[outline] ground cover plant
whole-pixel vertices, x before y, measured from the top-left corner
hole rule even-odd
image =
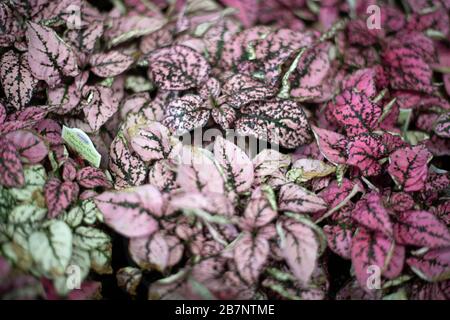
[[[201,0],[177,1],[118,0],[110,1],[62,0],[5,0],[0,2],[0,293],[1,299],[315,299],[450,299],[450,192],[449,188],[450,126],[450,0],[355,1],[333,0]]]

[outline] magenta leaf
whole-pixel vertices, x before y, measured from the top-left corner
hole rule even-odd
[[[389,217],[389,214],[383,205],[381,196],[376,192],[372,192],[367,194],[360,200],[356,204],[352,212],[352,218],[365,227],[374,231],[379,231],[383,233],[388,236],[391,236],[393,232],[393,227]]]
[[[394,211],[401,212],[406,211],[412,209],[415,203],[413,198],[410,194],[403,192],[396,192],[398,193],[393,193],[390,197],[389,202],[391,207]]]
[[[111,188],[112,186],[111,182],[108,179],[105,173],[100,169],[93,167],[88,166],[83,168],[77,172],[76,178],[79,185],[83,187],[92,189],[98,187]]]
[[[111,118],[118,109],[119,102],[114,96],[111,88],[105,87],[98,85],[89,87],[85,87],[84,94],[85,99],[87,99],[83,101],[83,111],[87,121],[92,130],[96,131]]]
[[[352,230],[338,225],[334,226],[326,225],[323,230],[327,238],[328,246],[332,251],[340,256],[345,259],[351,259],[352,235],[353,234]]]
[[[408,258],[406,262],[415,273],[421,278],[425,280],[434,282],[448,279],[450,275],[450,252],[449,248],[444,248],[438,249],[431,250],[427,252],[422,256],[413,256]]]
[[[311,130],[309,126],[308,121],[302,107],[299,103],[293,101],[277,99],[273,99],[265,102],[254,102],[245,106],[240,109],[241,117],[237,119],[235,124],[237,132],[242,135],[249,135],[278,144],[287,148],[294,148],[307,143],[312,139]]]
[[[70,47],[65,44],[57,35],[53,30],[48,27],[42,26],[33,22],[28,22],[27,27],[28,59],[30,68],[33,75],[37,79],[46,81],[51,88],[61,83],[62,76],[69,76],[74,77],[78,75],[79,71],[76,59],[74,54]]]
[[[361,227],[354,237],[353,236],[351,253],[352,263],[355,270],[357,280],[362,288],[367,291],[370,291],[369,284],[369,276],[375,271],[370,269],[378,266],[379,270],[384,270],[386,265],[389,261],[389,253],[393,248],[393,242],[387,237],[380,233],[370,231]]]
[[[294,183],[289,183],[282,186],[279,193],[278,205],[280,210],[290,211],[298,213],[313,213],[327,208],[325,201],[320,197],[311,192],[304,188]]]
[[[434,128],[434,132],[439,136],[445,138],[450,138],[450,111],[449,113],[443,114],[437,119]]]
[[[252,184],[254,178],[253,165],[251,161],[244,151],[233,143],[217,135],[214,145],[214,155],[218,163],[222,168],[228,185],[231,190],[238,192],[243,192],[248,191]]]
[[[428,64],[413,50],[405,47],[394,47],[383,52],[383,56],[389,75],[390,84],[393,89],[410,90],[428,93],[432,93],[434,89],[433,89],[431,81],[432,75],[432,71]]]
[[[71,205],[77,199],[79,191],[79,187],[76,183],[69,181],[62,182],[56,178],[50,178],[46,183],[44,187],[44,191],[45,199],[47,205],[49,218],[55,218]]]
[[[344,80],[342,85],[343,89],[352,90],[359,92],[364,93],[367,97],[372,98],[376,95],[375,76],[376,74],[374,69],[368,68],[370,69],[361,69],[356,71],[346,78]]]
[[[50,145],[58,145],[62,143],[61,133],[62,131],[61,127],[57,121],[50,119],[45,119],[40,121],[39,121],[34,128]]]
[[[25,179],[22,164],[20,160],[20,157],[16,149],[12,143],[4,138],[1,138],[0,141],[0,184],[6,187],[21,187],[25,184]]]
[[[406,251],[404,246],[398,245],[396,244],[390,258],[389,263],[386,268],[383,272],[383,276],[389,279],[394,279],[401,275],[401,273],[403,269],[405,261],[405,253]]]
[[[47,155],[49,151],[47,146],[42,138],[31,132],[23,130],[19,130],[10,133],[5,136],[15,147],[17,151],[25,162],[34,164],[38,163],[44,159]]]
[[[345,129],[348,136],[354,136],[358,134],[370,131],[374,129],[378,126],[378,120],[381,115],[381,107],[369,100],[369,99],[363,92],[356,92],[348,90],[345,90],[335,98],[335,105],[334,114],[336,119]]]
[[[324,129],[313,126],[312,128],[320,151],[326,159],[333,163],[339,164],[343,164],[347,162],[347,156],[346,147],[348,143],[346,137],[338,133]]]
[[[105,53],[93,54],[90,58],[91,71],[95,74],[99,76],[104,78],[117,76],[125,71],[133,64],[134,60],[131,56],[125,54],[118,51],[112,51]]]
[[[418,145],[412,147],[408,146],[400,148],[393,152],[389,157],[389,164],[388,171],[394,181],[407,192],[418,191],[424,188],[428,170],[427,165],[432,156],[431,154],[424,145]]]
[[[149,72],[158,87],[164,90],[186,90],[198,86],[207,79],[210,71],[210,66],[204,57],[194,50],[188,47],[180,45],[173,46],[159,49],[151,53],[149,57]]]
[[[62,173],[61,175],[63,180],[66,181],[73,181],[76,179],[77,173],[77,169],[75,161],[69,158],[63,164],[62,169]]]
[[[21,109],[27,106],[31,99],[35,88],[38,82],[31,73],[28,63],[28,58],[26,54],[18,55],[12,50],[5,53],[1,58],[0,62],[1,66],[0,71],[0,79],[6,96],[10,104],[14,106],[17,109]]]
[[[241,276],[248,284],[252,284],[257,281],[262,270],[269,256],[270,249],[268,240],[260,235],[256,235],[246,232],[239,239],[236,243],[234,249],[234,261],[238,271]]]
[[[444,223],[431,213],[426,211],[416,211],[412,210],[401,213],[397,217],[394,226],[394,233],[396,241],[401,244],[409,245],[422,246],[430,248],[436,248],[448,246],[450,245],[450,232]]]
[[[159,228],[155,217],[160,217],[163,212],[163,199],[161,193],[154,186],[148,185],[144,185],[133,189],[116,192],[106,191],[93,199],[104,217],[105,223],[121,234],[127,237],[142,237],[151,235]]]
[[[368,134],[359,134],[351,139],[347,146],[348,156],[347,164],[353,165],[357,167],[361,170],[362,174],[366,176],[373,176],[381,174],[381,166],[378,161],[386,152],[386,149],[382,141],[380,136]]]
[[[329,51],[330,47],[330,43],[326,42],[323,42],[319,44],[308,48],[301,56],[298,62],[295,76],[296,76],[292,89],[290,93],[292,97],[300,98],[304,100],[320,97],[323,93],[322,85],[330,70]]]
[[[181,98],[174,100],[167,106],[165,118],[163,120],[163,124],[173,132],[179,135],[183,134],[196,128],[201,127],[207,123],[210,115],[210,110],[206,109],[202,106],[202,99],[196,95],[186,95]]]

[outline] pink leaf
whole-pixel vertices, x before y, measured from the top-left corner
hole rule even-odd
[[[407,192],[418,191],[424,188],[428,170],[427,165],[432,156],[431,154],[424,145],[418,145],[412,147],[408,146],[398,149],[391,154],[389,158],[389,164],[388,171],[395,182]]]
[[[250,135],[260,139],[266,140],[272,143],[275,143],[287,148],[294,148],[307,143],[312,139],[311,130],[309,126],[308,121],[300,103],[288,100],[274,99],[268,101],[251,103],[245,106],[240,109],[241,117],[237,119],[235,124],[237,132],[242,135]]]
[[[155,217],[160,217],[163,212],[163,199],[158,189],[150,185],[144,185],[133,189],[116,192],[105,192],[96,197],[94,201],[104,217],[105,223],[119,233],[127,237],[142,237],[151,235],[159,228]]]
[[[316,260],[318,256],[319,245],[313,230],[307,226],[290,219],[287,219],[282,223],[282,227],[284,235],[284,239],[281,239],[280,247],[282,251],[282,254],[288,265],[293,273],[302,285],[307,285],[311,277],[316,266]]]
[[[380,233],[370,231],[361,227],[357,234],[353,237],[351,254],[352,258],[352,263],[355,270],[357,280],[362,288],[366,291],[370,291],[368,280],[369,276],[375,271],[369,269],[377,266],[380,270],[384,270],[386,265],[388,262],[389,253],[393,248],[393,242],[387,237]]]
[[[396,241],[401,244],[409,245],[422,246],[430,248],[436,248],[450,246],[450,232],[444,223],[431,213],[426,211],[417,211],[411,210],[399,214],[394,225],[394,233]]]
[[[223,0],[222,2],[227,6],[237,9],[236,17],[241,21],[243,26],[247,28],[252,26],[256,22],[258,17],[259,1],[255,0]]]
[[[312,128],[317,141],[317,143],[322,154],[331,162],[338,164],[343,164],[347,162],[347,156],[346,147],[348,143],[347,139],[342,135],[338,133],[323,129],[313,126]]]
[[[7,114],[4,106],[0,101],[0,124],[3,124],[6,119]]]
[[[358,201],[355,206],[352,212],[352,218],[365,227],[372,230],[381,232],[388,236],[392,235],[393,227],[388,214],[387,210],[384,208],[381,197],[378,193],[373,191],[373,192],[366,194],[365,197]]]
[[[116,137],[111,144],[110,151],[110,169],[113,174],[118,178],[122,179],[125,185],[129,186],[133,186],[142,184],[146,178],[147,170],[144,162],[132,154],[126,145],[123,137]]]
[[[1,138],[0,141],[0,184],[6,187],[21,187],[24,185],[25,181],[22,164],[18,153],[16,149],[12,143],[8,140]]]
[[[323,230],[327,238],[328,246],[332,251],[340,256],[345,259],[351,259],[351,255],[352,235],[353,234],[352,230],[336,225],[337,226],[325,225]]]
[[[66,181],[73,181],[75,180],[77,175],[77,171],[76,162],[73,160],[69,158],[64,163],[62,169],[62,173],[61,175],[63,180]]]
[[[172,149],[171,143],[169,139],[169,132],[167,128],[162,125],[158,122],[150,122],[145,126],[137,131],[131,138],[130,144],[134,151],[139,155],[142,160],[147,161],[151,161],[164,159],[168,157]]]
[[[111,51],[106,53],[100,53],[92,55],[90,58],[91,71],[95,74],[99,76],[104,78],[117,76],[125,71],[133,64],[134,60],[133,58],[129,56],[118,51]]]
[[[74,83],[70,85],[63,86],[61,87],[51,88],[47,91],[48,99],[48,103],[53,106],[57,106],[53,112],[57,114],[66,114],[72,111],[79,105],[81,97],[81,93]]]
[[[92,189],[97,187],[112,188],[112,184],[108,179],[105,173],[100,169],[93,167],[85,167],[78,171],[76,179],[79,184],[84,187]]]
[[[6,135],[6,138],[11,141],[14,145],[17,151],[20,155],[26,162],[34,164],[38,163],[44,159],[47,155],[49,150],[43,139],[29,131],[19,130],[10,133]]]
[[[225,191],[224,180],[216,165],[212,154],[203,149],[188,146],[184,146],[181,152],[181,162],[178,169],[177,182],[183,190],[188,192],[193,191],[219,193],[224,193]]]
[[[57,145],[62,144],[62,139],[61,134],[62,130],[60,125],[57,121],[50,119],[45,119],[38,122],[35,127],[34,127],[39,134],[44,137],[47,142],[51,145]]]
[[[266,37],[255,44],[255,58],[262,62],[262,71],[264,74],[265,82],[274,86],[282,74],[281,66],[286,63],[295,52],[297,50],[305,46],[311,45],[313,41],[313,37],[312,33],[297,32],[293,30],[284,28],[272,32]]]
[[[210,71],[210,66],[204,57],[194,50],[188,47],[180,45],[173,46],[159,49],[151,53],[149,57],[149,72],[158,87],[164,90],[186,90],[198,86],[207,79]]]
[[[394,279],[401,275],[402,270],[403,270],[405,259],[405,251],[406,251],[404,246],[398,245],[396,244],[390,258],[389,263],[387,266],[386,270],[383,271],[383,276],[389,279]]]
[[[118,105],[119,103],[114,96],[111,88],[105,87],[98,85],[94,85],[96,86],[85,87],[84,96],[86,99],[83,103],[83,110],[86,120],[91,128],[95,131],[99,130],[102,125],[114,115],[118,109]]]
[[[408,258],[406,262],[416,274],[417,274],[423,279],[427,281],[432,281],[432,282],[445,280],[449,278],[450,274],[450,248],[443,248],[441,249],[437,249],[431,250],[427,252],[422,256],[413,256]]]
[[[401,212],[409,210],[413,208],[415,204],[413,197],[409,194],[404,192],[396,192],[398,193],[393,193],[390,197],[389,201],[391,207],[394,211]]]
[[[234,249],[234,259],[237,269],[243,280],[250,284],[256,283],[268,258],[270,249],[268,239],[258,235],[255,236],[249,233],[244,233],[240,239],[238,240]]]
[[[280,190],[278,202],[279,208],[281,210],[290,211],[298,213],[313,213],[327,208],[326,203],[320,197],[298,185],[294,183],[289,183],[282,186]]]
[[[428,64],[413,50],[405,47],[395,48],[389,49],[383,52],[383,56],[390,78],[390,84],[393,89],[410,90],[428,93],[432,93],[434,89],[431,82],[432,78],[432,71]]]
[[[217,135],[214,145],[214,155],[222,169],[225,175],[228,185],[233,191],[240,192],[245,192],[251,187],[254,178],[253,165],[251,161],[244,151],[233,143]]]
[[[26,54],[18,55],[12,50],[5,53],[0,60],[1,69],[0,70],[0,79],[6,96],[11,105],[12,105],[17,109],[21,109],[28,105],[32,97],[33,93],[38,81],[32,76],[28,62],[28,58]]]
[[[378,120],[381,115],[381,107],[369,100],[369,99],[364,93],[360,92],[360,93],[348,90],[345,90],[335,98],[335,105],[334,114],[336,119],[345,129],[348,136],[354,136],[361,133],[371,131],[378,126]]]
[[[381,166],[378,161],[386,152],[386,149],[380,137],[376,135],[366,134],[360,134],[354,137],[350,141],[347,146],[348,154],[348,159],[347,164],[353,165],[357,167],[361,170],[362,174],[366,176],[373,176],[381,174]]]
[[[208,121],[211,111],[202,107],[202,99],[196,95],[186,95],[181,98],[172,101],[166,108],[166,115],[162,123],[169,128],[173,132],[179,135],[183,134],[196,128],[204,126]]]
[[[161,191],[168,191],[173,189],[177,187],[176,180],[176,169],[174,165],[168,160],[157,160],[154,164],[149,171],[149,183],[155,186]]]
[[[148,237],[135,237],[130,240],[129,245],[129,251],[133,259],[141,268],[148,269],[155,269],[161,272],[165,270],[168,265],[170,252],[169,250],[169,246],[164,236],[161,231],[156,231]]]
[[[449,113],[443,114],[437,119],[435,124],[434,131],[438,136],[445,138],[450,138],[450,111]]]
[[[56,178],[50,178],[46,183],[44,187],[44,193],[47,206],[48,210],[48,218],[54,218],[59,215],[62,211],[66,209],[77,199],[79,191],[79,187],[76,183],[69,181],[62,182]]]
[[[251,102],[261,100],[265,100],[275,95],[277,91],[275,87],[269,86],[266,84],[258,81],[249,76],[241,74],[236,74],[228,79],[224,84],[222,90],[226,97],[225,103],[234,108],[239,108]]]
[[[69,76],[74,77],[78,75],[79,71],[75,56],[70,47],[68,47],[54,31],[48,27],[42,26],[33,22],[28,22],[26,35],[29,50],[28,55],[29,66],[34,77],[40,80],[45,80],[50,87],[54,87],[62,82],[62,76]]]
[[[242,227],[251,229],[255,228],[259,228],[264,226],[271,222],[277,215],[277,211],[273,208],[268,198],[268,196],[260,186],[253,191],[250,199],[245,209],[242,223]]]
[[[323,90],[322,85],[330,70],[329,54],[328,53],[331,46],[329,42],[323,42],[317,45],[312,46],[305,51],[300,58],[297,65],[296,77],[293,87],[290,93],[292,97],[295,97],[303,99],[313,99],[323,95]]]
[[[237,115],[235,109],[231,107],[226,104],[223,104],[218,107],[211,110],[211,115],[214,121],[224,129],[228,129],[232,128],[237,117]]]
[[[343,89],[353,90],[364,93],[367,97],[372,98],[376,95],[375,76],[375,69],[360,69],[345,78],[342,85]]]
[[[99,22],[95,22],[93,23],[89,23],[86,28],[76,29],[69,29],[67,33],[67,38],[71,46],[81,52],[89,54],[93,51],[97,42],[103,34],[104,28],[103,23]]]

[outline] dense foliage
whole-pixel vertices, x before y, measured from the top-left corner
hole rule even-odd
[[[450,192],[449,188],[450,126],[450,2],[446,0],[360,1],[328,0],[210,0],[168,1],[5,0],[0,2],[0,297],[6,299],[84,299],[121,297],[167,299],[450,299]]]

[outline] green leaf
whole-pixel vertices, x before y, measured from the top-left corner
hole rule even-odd
[[[113,270],[112,269],[111,264],[112,252],[112,248],[110,244],[106,246],[101,248],[90,251],[91,264],[91,268],[96,272],[99,274],[111,274]]]
[[[56,276],[64,274],[72,255],[72,233],[70,227],[65,222],[58,220],[51,220],[44,225],[42,229],[31,234],[28,240],[29,248],[30,253],[39,270],[44,273],[44,275]]]
[[[25,186],[22,188],[11,188],[11,194],[18,200],[23,201],[30,202],[34,200],[33,194],[38,190],[41,192],[43,191],[43,187],[47,179],[47,176],[45,168],[42,165],[38,164],[36,165],[26,166],[24,169],[25,182]]]
[[[104,247],[110,243],[111,241],[110,237],[107,234],[100,230],[92,227],[79,226],[74,230],[73,237],[73,245],[86,250],[92,250]]]
[[[8,218],[8,223],[12,224],[35,223],[41,221],[46,217],[47,209],[41,208],[31,204],[24,204],[16,207],[12,210]]]

